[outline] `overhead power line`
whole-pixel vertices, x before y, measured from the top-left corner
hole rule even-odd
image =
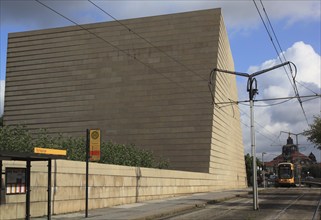
[[[261,5],[266,16],[270,27],[273,33],[275,38],[278,43],[280,50],[280,52],[274,42],[272,35],[270,32],[268,27],[257,5],[255,0],[253,0],[254,4],[259,15],[267,33],[272,44],[276,53],[277,57],[280,61],[282,63],[287,61],[287,59],[286,59],[282,49],[276,35],[273,27],[271,23],[267,13],[263,4],[261,0],[260,0],[261,4]],[[290,83],[292,86],[296,95],[296,91],[294,83],[294,82],[290,80],[294,78],[293,77],[291,67],[290,68],[291,75],[291,79],[286,69],[287,68],[283,67],[288,78]],[[284,58],[284,61],[281,56],[282,54]]]
[[[122,22],[105,10],[96,4],[91,0],[88,0],[88,2],[89,2],[105,14],[107,15],[119,24],[125,28],[130,32],[137,36],[141,39],[143,40],[151,46],[156,49],[160,52],[168,57],[183,67],[190,72],[199,77],[203,80],[207,82],[207,79],[204,78],[196,72],[191,69],[187,66],[174,57],[169,54],[160,48],[144,37],[140,34],[138,33],[127,25]]]
[[[280,44],[273,27],[271,23],[267,12],[263,4],[262,0],[260,0],[261,5],[269,24],[269,28],[270,27],[275,39],[276,40],[280,50],[279,52],[273,40],[273,38],[265,22],[257,5],[255,0],[253,0],[253,2],[259,15],[267,33],[273,46],[276,53],[281,63],[286,62],[287,60]],[[300,105],[302,112],[307,123],[309,126],[309,124],[306,113],[304,109],[302,101],[300,98],[299,92],[296,83],[296,71],[294,75],[292,70],[290,66],[290,70],[292,81],[290,78],[289,74],[284,66],[283,68],[293,88],[295,94]],[[283,60],[281,56],[283,56],[284,60]]]
[[[64,15],[39,0],[35,0],[35,1],[43,6],[48,9],[67,20],[77,26],[91,34],[97,38],[103,41],[109,45],[110,46],[130,57],[137,62],[150,69],[155,73],[162,75],[165,78],[171,82],[176,84],[177,85],[182,89],[188,93],[192,94],[195,98],[199,98],[204,101],[206,102],[209,101],[202,96],[198,96],[194,93],[179,83],[174,81],[170,78],[165,75],[156,69],[149,65],[145,63],[139,59],[135,56],[126,51],[127,50],[122,49],[111,43],[107,40],[98,35],[92,31],[88,30],[88,29],[81,25]]]
[[[270,137],[274,136],[272,137],[278,137],[272,133],[272,132],[267,129],[262,125],[256,121],[254,119],[254,123],[256,124],[268,133],[270,133],[268,134],[272,136]],[[249,113],[247,113],[240,108],[239,109],[243,114],[244,115],[250,119],[250,116],[247,114]],[[268,137],[267,138],[268,140],[272,140],[272,138]],[[255,131],[259,132],[258,130]]]
[[[135,58],[135,60],[139,61],[137,58],[132,55],[128,53],[126,52],[128,51],[123,50],[112,44],[105,39],[99,36],[93,32],[85,28],[84,26],[80,25],[64,15],[55,10],[42,2],[38,1],[40,0],[34,0],[37,2],[55,13],[69,21],[77,26],[91,34],[96,37],[105,42],[109,45],[124,53],[128,56]],[[117,20],[117,22],[122,24],[122,23],[111,15],[109,14],[114,20]],[[130,27],[124,26],[127,28],[133,33],[137,33],[136,32],[129,28]],[[150,66],[146,66],[151,69],[157,72],[154,68],[151,68]],[[165,76],[167,79],[173,82],[172,80]],[[234,118],[234,115],[232,116],[229,115],[229,116]],[[147,42],[151,44],[151,46],[153,46],[149,41]],[[145,63],[139,62],[141,63],[145,65]],[[174,83],[178,84],[175,82],[174,82]],[[193,72],[195,73],[194,70]],[[191,91],[190,93],[192,93]],[[232,104],[234,104],[233,102]],[[231,105],[230,103],[229,105]]]
[[[257,130],[255,132],[259,134],[269,140],[273,142],[274,140],[273,139],[269,137]],[[250,128],[250,126],[249,125],[244,123],[244,122],[241,121],[241,125],[242,124],[247,127]]]
[[[302,83],[298,82],[300,81],[295,80],[296,82],[297,83],[306,89],[315,94],[319,94],[318,93],[309,88]],[[320,84],[321,86],[321,83]],[[320,91],[320,93],[321,93],[321,92]]]
[[[268,101],[285,100],[283,99],[289,100],[297,98],[297,96],[292,96],[290,97],[284,97],[272,98],[264,99],[260,99],[252,100],[255,102]],[[219,102],[215,103],[216,105],[227,104],[237,104],[246,103],[250,101],[248,100],[235,101],[231,100],[232,101],[224,102]],[[314,98],[312,99],[321,97],[321,94],[315,94],[317,95],[312,95],[300,96],[300,98],[312,98],[312,97]]]

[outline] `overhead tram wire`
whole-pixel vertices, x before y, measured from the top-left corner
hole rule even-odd
[[[250,105],[244,104],[250,101],[248,100],[238,101],[234,101],[228,98],[231,101],[227,102],[220,102],[214,103],[219,109],[231,106],[232,105],[236,105],[239,109],[240,113],[241,112],[249,118],[250,117],[246,112],[242,110],[238,104],[249,106]],[[258,100],[253,100],[257,102],[260,101],[267,101],[284,100],[285,98],[285,101],[280,102],[267,105],[256,105],[254,106],[260,107],[264,107],[277,105],[282,104],[298,97],[295,96],[293,97],[288,97],[274,98]],[[307,98],[312,97],[312,98],[305,101],[309,101],[317,98],[321,98],[321,94],[317,94],[315,95],[301,96],[301,98]],[[255,123],[272,135],[276,137],[273,133],[268,130],[263,126],[261,124],[254,120]],[[228,116],[232,117],[234,116],[232,116],[228,114]],[[269,140],[271,140],[270,137]],[[219,106],[222,105],[224,106]],[[277,139],[279,138],[278,136]],[[274,140],[273,142],[275,142]]]
[[[270,134],[271,136],[275,136],[272,132],[267,129],[262,125],[256,121],[254,120],[255,123]],[[238,106],[238,107],[240,111],[241,112],[250,119],[250,116]]]
[[[283,68],[293,88],[295,94],[302,110],[303,114],[308,125],[309,125],[305,110],[304,110],[302,102],[300,98],[299,92],[297,88],[295,77],[296,77],[296,72],[294,77],[292,71],[291,66],[290,69],[292,80],[292,82],[289,75],[289,74],[284,66]],[[255,6],[257,11],[266,30],[272,43],[278,58],[282,64],[284,62],[279,54],[278,50],[274,42],[270,32],[267,27],[259,9],[255,1],[256,0],[253,0]],[[273,31],[275,38],[277,41],[279,45],[281,52],[280,50],[280,54],[282,54],[286,62],[286,59],[278,40],[271,23],[269,18],[262,1],[260,0],[261,4],[262,7],[264,11],[272,31]]]
[[[37,0],[36,1],[41,4],[45,7],[56,13],[69,21],[76,25],[85,30],[91,34],[104,41],[110,45],[111,44],[111,43],[102,38],[98,36],[94,33],[88,30],[82,26],[78,24],[70,19],[63,15],[46,5],[41,2],[40,2]],[[123,52],[125,52],[120,49],[121,48],[116,47],[116,49],[118,49]],[[164,76],[164,77],[173,82],[173,81],[168,78],[169,77]],[[126,55],[131,56],[130,54],[125,53]],[[228,114],[229,116],[234,118],[235,117]],[[249,126],[247,125],[243,123],[245,126]],[[112,45],[111,46],[115,47],[116,46]],[[174,83],[178,84],[175,82],[174,82]],[[269,138],[268,138],[269,140],[271,139]],[[150,68],[149,65],[148,67]],[[265,137],[267,138],[266,135]],[[192,93],[191,91],[190,93]],[[137,58],[136,59],[137,61]]]
[[[284,61],[281,60],[281,62],[283,62],[287,61],[287,60],[284,53],[283,54],[283,50],[277,37],[271,22],[270,21],[269,17],[265,8],[263,4],[262,0],[260,0],[261,5],[266,17],[272,32],[275,39],[280,50],[280,54],[283,56],[284,60]]]
[[[151,46],[159,51],[177,63],[183,67],[190,72],[199,77],[203,80],[207,82],[207,79],[204,78],[196,72],[172,56],[154,44],[149,40],[148,40],[138,33],[128,26],[122,22],[105,10],[96,4],[91,0],[86,0],[89,2],[105,14],[107,15],[122,26],[124,27],[130,32],[134,34],[146,42]]]
[[[234,105],[238,106],[239,112],[241,112],[249,118],[251,118],[250,117],[246,112],[242,110],[238,104],[245,103],[245,102],[249,102],[248,100],[240,101],[234,101],[224,95],[226,98],[230,100],[230,102],[212,103],[217,106],[219,109],[232,106],[233,114],[234,112],[233,104]],[[270,133],[271,136],[276,136],[273,133],[268,130],[263,126],[255,120],[253,121],[262,128],[269,133]],[[234,118],[234,113],[233,116],[226,114],[229,116],[233,118]],[[220,106],[218,105],[224,104],[224,106]],[[243,123],[245,126],[249,127],[249,125],[246,125]],[[272,139],[270,138],[266,138],[270,140]],[[243,122],[240,119],[241,123]],[[287,99],[286,101],[288,101]]]
[[[259,9],[257,5],[255,0],[253,0],[254,4],[259,15],[264,26],[266,31],[273,46],[277,56],[282,64],[283,62],[283,61],[281,57],[279,56],[279,52],[274,42],[271,34],[270,31],[269,31],[267,26]],[[292,81],[291,80],[291,79],[285,67],[283,67],[285,71],[290,83],[294,90],[295,92],[295,88]],[[282,51],[281,52],[282,54]]]
[[[52,8],[39,0],[33,0],[35,1],[43,6],[48,9],[67,20],[77,26],[91,34],[97,38],[103,41],[112,47],[128,56],[129,57],[133,58],[136,61],[146,67],[152,70],[153,72],[161,75],[169,81],[176,84],[177,85],[186,92],[192,94],[195,98],[199,98],[206,102],[208,102],[209,101],[202,96],[198,96],[194,93],[185,87],[181,85],[180,84],[180,83],[174,81],[170,78],[165,75],[156,69],[145,63],[125,50],[120,48],[103,38],[81,25]]]
[[[273,136],[277,137],[261,125],[257,122],[255,121],[253,121],[257,124],[262,128],[268,132],[269,134],[270,132],[271,137],[269,137],[265,134],[261,133],[260,131],[256,130],[256,133],[260,134],[262,136],[268,140],[273,142],[274,144],[275,140],[273,140],[272,136]],[[240,123],[249,128],[250,128],[250,125],[249,125],[245,123],[241,120],[240,119]],[[248,117],[249,117],[248,114],[243,111],[238,107],[240,106],[237,106],[241,112],[242,112]],[[228,116],[232,118],[236,118],[234,116],[227,113],[227,117]],[[226,107],[228,106],[225,106],[222,108]]]
[[[318,93],[309,88],[302,83],[298,82],[300,81],[295,80],[296,82],[297,83],[303,87],[316,95],[318,94]],[[320,84],[321,84],[321,83],[320,82]],[[321,95],[321,92],[320,93]]]
[[[260,0],[263,10],[268,21],[268,23],[273,33],[274,37],[277,42],[279,46],[280,52],[277,48],[273,40],[273,38],[265,22],[257,5],[256,4],[255,0],[253,0],[253,1],[260,16],[262,22],[273,46],[277,56],[282,64],[283,62],[287,61],[287,60],[283,52],[283,50],[276,35],[273,27],[271,23],[268,15],[266,11],[262,1]],[[283,67],[284,70],[287,75],[291,85],[292,85],[295,92],[296,95],[296,91],[295,87],[294,82],[291,81],[289,74],[286,69],[287,68]],[[292,79],[293,80],[292,70],[290,66],[290,70]],[[281,55],[282,55],[284,59],[283,61]]]
[[[302,101],[303,102],[311,101],[318,98],[319,97],[315,97]],[[321,108],[320,109],[321,111]]]
[[[289,100],[297,98],[297,96],[292,96],[288,97],[284,97],[274,98],[260,99],[254,100],[254,102],[267,101],[286,100],[284,99]],[[246,103],[250,101],[248,100],[234,101],[232,100],[228,102],[219,102],[215,103],[216,105],[227,104],[234,103],[232,104],[237,104]],[[299,96],[302,98],[321,98],[321,94],[315,94],[317,95],[313,95]]]
[[[257,130],[255,132],[266,138],[268,140],[274,142],[274,140],[273,139],[269,137]],[[250,128],[250,126],[249,125],[244,123],[245,122],[240,121],[241,123],[242,124],[247,127]]]
[[[278,45],[280,50],[280,54],[282,55],[284,59],[284,61],[282,61],[281,57],[279,56],[278,56],[281,62],[284,62],[287,61],[287,60],[284,53],[282,48],[277,37],[273,27],[270,21],[269,17],[263,4],[262,0],[260,0],[261,5],[267,19],[270,27],[274,36],[275,39]],[[290,71],[293,82],[293,87],[295,94],[297,97],[298,101],[300,105],[306,121],[308,125],[309,125],[305,110],[304,110],[301,98],[300,97],[298,89],[296,83],[297,82],[295,78],[297,77],[292,75],[292,70],[290,66]],[[288,75],[287,71],[285,67],[283,67],[287,75]],[[274,44],[272,39],[270,35],[269,33],[269,35],[271,40],[273,44]],[[278,52],[277,52],[276,50],[277,54],[279,54]]]

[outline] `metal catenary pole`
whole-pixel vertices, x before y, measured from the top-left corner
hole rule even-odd
[[[262,168],[263,182],[263,188],[266,188],[265,177],[264,162],[264,154],[266,154],[266,152],[262,152]]]
[[[236,75],[249,78],[248,79],[247,86],[247,91],[249,92],[250,108],[250,116],[251,124],[250,128],[251,138],[251,152],[253,160],[252,164],[253,188],[253,207],[254,211],[259,209],[258,200],[257,178],[257,173],[256,152],[255,138],[254,117],[254,96],[258,93],[257,86],[257,82],[255,78],[257,76],[262,74],[284,66],[286,65],[290,65],[291,64],[295,66],[292,62],[287,61],[287,62],[265,69],[255,72],[251,74],[245,73],[226,70],[222,70],[217,68],[214,68],[211,72],[210,77],[209,88],[211,89],[213,83],[211,79],[214,75],[216,72],[220,72],[229,74]],[[214,98],[212,95],[213,102],[214,104]]]

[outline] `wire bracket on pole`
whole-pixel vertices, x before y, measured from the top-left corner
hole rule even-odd
[[[255,72],[251,74],[245,73],[226,70],[215,68],[210,72],[210,76],[208,84],[209,89],[211,94],[212,102],[214,105],[215,103],[215,93],[214,95],[215,90],[216,72],[226,73],[229,74],[236,75],[249,78],[248,79],[247,84],[247,92],[249,92],[251,123],[251,146],[253,162],[252,166],[253,172],[252,177],[253,175],[253,207],[254,211],[259,209],[258,200],[257,177],[256,151],[255,141],[254,118],[254,114],[253,110],[254,104],[254,98],[257,93],[258,95],[257,81],[255,77],[262,74],[266,72],[268,72],[286,65],[291,65],[291,64],[296,68],[295,64],[291,62],[287,61],[278,65],[265,69]]]

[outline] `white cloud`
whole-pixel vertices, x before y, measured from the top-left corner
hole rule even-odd
[[[4,115],[3,114],[4,108],[4,102],[5,86],[5,82],[4,80],[0,80],[0,116]]]
[[[222,8],[225,22],[229,28],[241,30],[256,28],[261,22],[258,14],[252,1],[192,1],[188,0],[170,1],[140,1],[128,0],[120,1],[94,0],[93,2],[117,18],[121,19],[173,13],[213,8]],[[43,28],[48,26],[57,26],[58,22],[62,25],[68,25],[68,22],[63,21],[60,17],[34,1],[14,0],[16,1],[1,1],[1,14],[2,12],[1,21],[10,25],[17,24],[21,26],[24,24],[29,26],[34,25]],[[309,1],[299,0],[297,1],[263,1],[263,2],[271,20],[280,19],[285,19],[288,25],[292,25],[299,21],[305,21],[309,22],[315,20],[320,20],[320,1]],[[63,1],[42,1],[46,4],[67,16],[75,19],[79,22],[111,20],[111,18],[104,14],[88,2],[84,1],[65,0]],[[257,5],[261,8],[259,1]],[[81,15],[84,15],[83,20]]]
[[[293,62],[297,65],[299,73],[297,77],[297,80],[301,82],[312,83],[314,83],[321,87],[320,76],[320,69],[321,65],[320,60],[320,55],[317,54],[312,47],[313,46],[308,45],[303,42],[296,42],[293,46],[286,51],[286,56],[289,60],[293,60]]]
[[[283,134],[279,140],[278,137],[281,131],[289,131],[295,133],[300,133],[308,128],[303,112],[296,98],[282,104],[276,105],[272,105],[283,101],[281,100],[270,102],[255,102],[255,121],[259,123],[255,125],[257,133],[256,135],[257,153],[271,151],[280,152],[280,147],[273,148],[269,145],[274,144],[272,140],[279,144],[284,145],[286,142],[287,135]],[[313,95],[312,90],[317,93],[321,93],[321,74],[320,69],[321,63],[321,56],[315,52],[311,46],[302,42],[296,42],[284,52],[285,57],[296,65],[298,70],[297,75],[297,81],[306,86],[303,87],[298,84],[298,88],[300,95]],[[283,68],[275,70],[256,77],[258,83],[259,95],[256,96],[256,99],[286,97],[294,95],[293,89],[287,76]],[[321,105],[321,98],[304,102],[308,99],[302,99],[305,112],[308,119],[309,123],[313,123],[313,115],[320,115]],[[253,66],[249,67],[249,73],[268,68],[276,65],[280,63],[278,59],[273,59],[264,62],[258,66]],[[250,129],[244,125],[243,132],[245,151],[250,153]],[[244,94],[246,84],[238,84],[241,95],[244,98],[248,94]],[[308,147],[304,153],[307,154],[312,151],[318,155],[320,153],[312,147]],[[241,119],[249,125],[249,117],[243,114]],[[300,136],[300,143],[307,143],[305,136]],[[249,107],[242,107],[242,110],[248,112]],[[261,109],[260,105],[267,105]]]

